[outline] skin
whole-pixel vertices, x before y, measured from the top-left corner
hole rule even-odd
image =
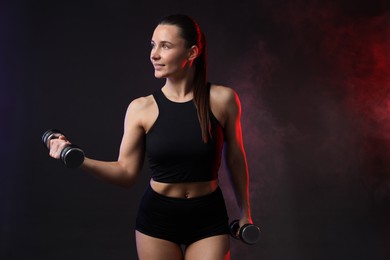
[[[129,104],[125,118],[124,131],[117,161],[111,162],[99,161],[86,157],[81,167],[82,169],[107,182],[126,187],[132,186],[141,172],[145,155],[144,144],[144,137],[151,128],[158,117],[158,108],[153,95],[135,99]],[[241,108],[238,96],[232,89],[217,85],[212,85],[210,91],[210,101],[211,111],[223,127],[226,140],[224,154],[232,183],[234,188],[238,205],[241,211],[240,225],[252,222],[249,201],[249,184],[247,164],[243,145],[240,119],[241,115]],[[193,98],[192,86],[193,72],[193,61],[199,56],[199,50],[197,46],[186,48],[184,39],[180,37],[179,28],[172,25],[158,25],[153,34],[151,42],[152,47],[150,57],[152,63],[155,69],[154,74],[155,78],[163,78],[167,80],[162,88],[164,95],[169,99],[175,102],[186,102]],[[200,240],[188,246],[183,253],[179,246],[171,242],[151,237],[136,231],[137,251],[141,260],[150,259],[197,259],[207,260],[230,259],[229,242],[228,235],[214,236]],[[151,180],[151,187],[157,192],[168,197],[191,198],[205,195],[214,191],[218,186],[218,180],[213,181],[193,183],[161,183]],[[50,156],[59,160],[61,150],[70,143],[63,135],[50,141]]]

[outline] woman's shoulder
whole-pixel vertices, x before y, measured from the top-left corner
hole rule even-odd
[[[139,97],[131,101],[127,109],[127,117],[129,117],[135,119],[133,120],[138,119],[142,121],[146,118],[148,118],[152,113],[153,115],[155,111],[157,106],[153,97],[153,95],[149,95],[147,96]]]
[[[147,109],[153,106],[155,103],[153,96],[154,95],[147,95],[149,96],[145,96],[139,97],[131,101],[128,107],[128,109],[137,111],[139,112]]]
[[[127,122],[131,122],[135,125],[141,126],[146,133],[153,123],[157,117],[158,113],[158,109],[152,94],[147,96],[137,98],[130,102],[127,110],[126,117]]]
[[[238,96],[236,92],[233,88],[221,85],[213,84],[211,84],[210,89],[210,96],[211,102],[215,102],[224,105],[228,104],[232,102],[236,102],[238,100]]]
[[[240,106],[238,97],[235,91],[230,87],[220,85],[212,84],[210,88],[210,105],[212,112],[217,119],[224,128],[228,119],[229,118],[238,111]]]

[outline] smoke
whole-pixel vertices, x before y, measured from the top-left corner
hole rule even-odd
[[[362,148],[359,157],[372,185],[374,200],[380,207],[386,207],[390,198],[390,114],[389,106],[390,94],[390,12],[386,11],[373,16],[363,16],[358,19],[348,18],[341,27],[334,24],[328,24],[324,41],[324,48],[327,52],[328,56],[333,62],[339,79],[338,86],[344,88],[347,95],[344,101],[345,108],[350,112],[356,126],[355,130],[359,137],[359,143]]]
[[[359,117],[368,122],[370,121],[374,124],[364,124],[364,131],[373,135],[380,136],[387,140],[390,139],[389,125],[390,121],[390,115],[388,107],[390,96],[390,37],[390,29],[389,24],[390,13],[386,13],[380,16],[368,17],[363,19],[346,21],[344,26],[328,25],[327,32],[324,38],[324,49],[327,53],[328,59],[331,59],[340,78],[340,82],[343,86],[348,94],[346,100],[346,105]]]
[[[294,36],[289,43],[293,51],[298,49],[301,58],[310,61],[311,65],[324,71],[316,71],[316,79],[324,76],[328,78],[329,83],[338,88],[345,95],[344,104],[359,118],[364,120],[361,126],[366,134],[377,136],[389,141],[390,115],[389,111],[390,89],[390,13],[385,7],[384,1],[347,1],[322,3],[321,1],[296,1],[287,3],[278,13],[274,14],[274,20],[290,31]]]
[[[302,159],[310,163],[327,164],[323,168],[313,166],[314,170],[323,174],[327,171],[339,181],[346,183],[353,171],[360,167],[375,180],[382,190],[379,194],[389,194],[382,189],[389,186],[390,146],[390,13],[382,1],[297,1],[266,1],[262,3],[267,10],[273,28],[272,35],[263,30],[264,35],[258,35],[258,45],[251,49],[244,55],[238,68],[246,74],[246,78],[235,78],[240,91],[244,93],[244,111],[250,111],[245,123],[251,130],[246,137],[250,139],[251,151],[260,156],[256,160],[265,156],[261,151],[271,153],[274,158],[278,158],[279,170],[288,167],[282,163],[286,154],[293,160]],[[283,143],[298,147],[302,156],[289,154],[279,146]],[[320,175],[318,177],[330,183],[336,180]],[[262,170],[265,165],[255,165],[256,169]],[[274,145],[273,151],[266,148],[270,145]],[[270,129],[278,135],[270,134]]]
[[[346,203],[357,211],[364,212],[369,210],[372,197],[378,206],[390,205],[390,109],[390,13],[382,1],[270,1],[262,1],[252,10],[261,9],[262,18],[272,29],[260,25],[260,18],[249,21],[257,35],[252,35],[250,47],[244,50],[237,59],[231,74],[230,82],[240,95],[243,109],[242,121],[251,179],[252,210],[257,223],[270,222],[271,217],[278,218],[283,224],[285,238],[278,240],[298,249],[297,243],[304,243],[294,238],[300,226],[308,224],[303,217],[292,219],[300,212],[317,215],[328,214],[345,210]],[[339,239],[349,239],[351,244],[361,242],[354,239],[353,235],[339,233]],[[310,232],[323,233],[320,226],[312,226]],[[316,243],[313,235],[306,243]]]

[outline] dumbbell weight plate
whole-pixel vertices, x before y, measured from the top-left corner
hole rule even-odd
[[[241,227],[239,237],[240,235],[241,240],[247,244],[252,245],[257,243],[260,237],[259,234],[260,234],[260,230],[259,227],[256,226],[251,224],[248,224]]]
[[[54,138],[53,137],[53,135],[58,134],[58,135],[62,134],[61,131],[60,131],[56,129],[49,129],[51,130],[47,130],[42,136],[42,140],[43,144],[46,148],[49,148],[49,143],[50,139]]]
[[[80,166],[83,162],[85,157],[85,155],[82,149],[75,145],[69,145],[62,150],[60,155],[61,159],[65,165],[69,168],[76,168]]]
[[[240,239],[237,234],[237,233],[239,229],[239,221],[237,220],[235,220],[231,222],[230,225],[230,233],[232,237],[239,240]]]

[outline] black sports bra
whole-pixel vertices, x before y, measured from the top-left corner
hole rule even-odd
[[[210,110],[210,118],[212,130],[212,139],[211,137],[206,145],[202,139],[201,130],[195,105],[192,100],[182,103],[177,103],[170,100],[159,90],[153,94],[155,100],[158,106],[159,114],[154,124],[146,135],[146,152],[153,180],[160,182],[167,183],[201,182],[214,180],[218,178],[218,171],[220,166],[223,143],[224,139],[222,127],[214,116]]]

